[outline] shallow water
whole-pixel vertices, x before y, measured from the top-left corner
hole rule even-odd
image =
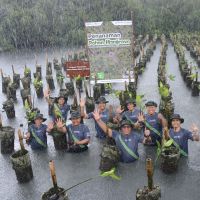
[[[34,175],[34,179],[28,183],[24,184],[18,184],[9,156],[0,154],[0,199],[9,200],[39,200],[43,192],[47,191],[52,186],[48,163],[51,158],[55,160],[57,178],[59,187],[68,188],[75,184],[91,177],[96,177],[91,181],[78,186],[68,192],[70,200],[134,200],[137,189],[147,185],[147,181],[145,169],[145,160],[147,156],[155,157],[155,150],[147,147],[139,146],[140,160],[134,163],[128,164],[120,164],[116,172],[122,177],[121,181],[116,181],[109,178],[104,178],[98,177],[99,173],[99,164],[102,142],[96,139],[95,135],[94,126],[91,120],[85,120],[90,128],[92,136],[89,151],[81,154],[71,154],[61,151],[55,151],[53,144],[52,138],[48,135],[48,148],[46,152],[31,151],[30,147],[26,147],[30,154]],[[200,143],[194,143],[190,142],[189,147],[190,154],[188,159],[182,159],[179,165],[179,169],[176,173],[169,175],[164,174],[159,168],[159,163],[155,166],[154,183],[161,186],[162,200],[199,200],[200,196],[199,192],[200,172]],[[167,62],[169,66],[169,73],[176,75],[175,81],[170,83],[174,101],[176,112],[180,113],[185,119],[184,127],[188,128],[191,123],[195,121],[200,128],[200,110],[199,97],[193,97],[183,81],[178,66],[178,62],[172,46],[169,44],[167,55]],[[147,66],[144,73],[140,76],[138,86],[138,94],[145,94],[145,98],[154,100],[159,103],[159,97],[157,83],[157,70],[161,47],[158,42],[155,52]],[[6,74],[11,74],[11,65],[14,64],[17,73],[23,73],[23,67],[25,63],[35,71],[35,58],[33,52],[27,52],[27,54],[14,55],[0,54],[0,65]],[[7,120],[5,113],[3,113],[3,123],[6,125],[11,125],[18,129],[20,123],[24,123],[24,129],[26,129],[22,102],[19,91],[17,93],[18,101],[15,105],[16,113],[16,119],[12,120]],[[35,98],[35,105],[39,107],[42,113],[47,117],[47,105],[43,99],[41,100]],[[45,51],[37,55],[37,62],[43,66],[43,78],[45,75]],[[49,60],[53,60],[54,54],[58,57],[62,55],[62,51],[53,50],[48,53]],[[112,96],[106,96],[112,105],[118,104],[118,101]],[[19,145],[16,135],[15,146],[15,150],[19,149]],[[0,105],[5,100],[5,96],[1,94]],[[115,87],[122,89],[124,85],[115,84]],[[55,90],[53,94],[56,95],[59,90]]]

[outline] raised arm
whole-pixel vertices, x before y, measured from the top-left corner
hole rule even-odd
[[[193,123],[191,129],[193,140],[195,141],[199,141],[200,139],[199,132],[199,128],[194,124]]]
[[[44,91],[44,95],[45,99],[46,100],[48,104],[52,105],[54,103],[50,100],[49,95],[50,97],[50,90],[49,89],[45,89]]]
[[[106,124],[102,121],[98,110],[97,110],[93,112],[93,115],[95,120],[100,127],[105,133],[107,135],[110,137],[112,137],[112,129],[108,128]]]
[[[59,120],[58,118],[56,122],[57,130],[62,133],[66,133],[67,131],[66,127],[62,120],[59,118]]]
[[[168,126],[168,125],[167,121],[161,113],[158,114],[158,119],[159,119],[163,128],[167,128]]]
[[[90,140],[88,139],[90,138],[85,138],[87,139],[82,139],[84,140],[73,142],[76,144],[81,145],[88,144]]]
[[[136,123],[134,123],[135,128],[137,129],[141,129],[143,126],[143,124],[145,120],[144,114],[141,112],[140,112],[137,117],[138,119]]]
[[[116,122],[118,122],[122,120],[122,114],[124,110],[125,109],[120,108],[122,107],[121,106],[117,107],[117,108],[115,112],[115,117],[112,119]]]
[[[86,119],[88,118],[88,116],[86,112],[85,111],[85,101],[86,100],[82,99],[81,98],[80,103],[81,117],[82,117]]]
[[[53,122],[49,122],[47,126],[47,132],[49,133],[53,130],[54,126],[54,123]]]

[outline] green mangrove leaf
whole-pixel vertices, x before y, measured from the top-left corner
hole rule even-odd
[[[168,77],[171,81],[175,81],[175,75],[170,74]]]
[[[173,140],[171,139],[167,141],[165,139],[163,145],[164,147],[168,147],[171,146],[173,144]]]
[[[101,172],[100,176],[104,177],[108,177],[109,176],[114,179],[117,180],[121,180],[121,177],[120,177],[115,174],[116,168],[115,167],[113,168],[109,171],[105,172]]]

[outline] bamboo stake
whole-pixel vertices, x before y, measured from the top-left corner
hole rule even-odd
[[[54,161],[52,160],[50,160],[49,165],[51,176],[53,184],[55,190],[58,190],[57,180],[56,176],[55,169]]]
[[[3,126],[2,121],[2,115],[0,113],[0,130]]]
[[[147,158],[146,161],[146,166],[148,181],[148,189],[151,191],[153,188],[153,166],[151,158]]]
[[[46,65],[48,68],[48,56],[46,51]]]
[[[15,74],[14,67],[12,64],[12,68],[13,74]]]
[[[196,72],[196,82],[198,82],[198,72]]]
[[[1,68],[0,71],[2,78],[4,77],[3,74],[3,72]]]
[[[20,146],[22,151],[26,150],[25,149],[23,142],[23,137],[21,131],[21,129],[18,129],[18,135]]]

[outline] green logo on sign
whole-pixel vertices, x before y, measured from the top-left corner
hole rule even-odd
[[[97,78],[101,80],[105,78],[105,76],[104,72],[98,72],[97,74]]]

